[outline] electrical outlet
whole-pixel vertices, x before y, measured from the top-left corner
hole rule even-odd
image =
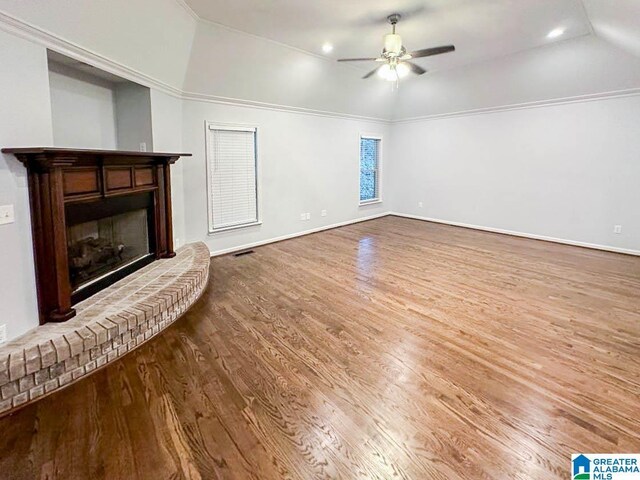
[[[322,210],[321,212],[321,216],[324,217],[328,216],[327,215],[327,210]]]
[[[0,344],[6,342],[7,338],[6,328],[6,324],[2,324],[1,326],[0,324]]]
[[[180,238],[176,238],[174,244],[175,242],[175,247],[176,249],[180,247],[181,245],[181,240]]]
[[[301,213],[300,215],[300,219],[301,221],[305,221],[306,219],[306,213]]]
[[[15,219],[14,210],[14,205],[4,205],[0,207],[0,225],[14,223]]]
[[[146,152],[147,150],[147,146],[146,142],[142,142],[139,144],[139,148],[140,152]]]
[[[306,220],[310,220],[311,218],[311,213],[306,213]]]
[[[421,200],[419,203],[418,201],[418,206],[419,208],[423,208],[423,203]]]
[[[621,234],[622,232],[622,226],[620,225],[615,225],[614,228],[614,234]]]

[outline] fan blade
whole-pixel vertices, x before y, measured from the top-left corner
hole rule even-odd
[[[452,45],[448,46],[444,46],[425,49],[419,50],[414,52],[410,52],[411,58],[418,58],[432,56],[451,52],[455,51],[455,47]]]
[[[340,62],[344,62],[363,61],[378,61],[379,59],[374,57],[372,58],[357,58],[343,59],[339,59],[336,61]]]
[[[366,74],[366,75],[361,78],[366,79],[368,79],[369,78],[378,72],[378,70],[383,66],[380,66]]]
[[[403,63],[407,64],[410,68],[412,72],[418,75],[422,75],[428,71],[413,62],[404,61]]]

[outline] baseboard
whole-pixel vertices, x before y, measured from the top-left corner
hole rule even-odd
[[[211,251],[211,257],[220,256],[269,244],[291,239],[323,231],[372,220],[390,215],[390,212],[385,212],[383,213],[359,218],[337,223],[316,228],[264,240],[225,249]]]
[[[531,239],[544,241],[580,247],[629,255],[640,256],[640,250],[627,249],[610,246],[594,244],[545,236],[502,229],[469,224],[415,215],[407,214],[396,212],[389,212],[390,215],[424,221],[477,230]]]
[[[635,256],[640,256],[640,250],[628,249],[557,238],[490,227],[476,225],[433,218],[390,211],[378,214],[333,224],[260,241],[220,250],[211,251],[211,257],[224,255],[303,236],[349,225],[363,222],[387,216],[394,216],[435,223],[513,236],[591,249]]]

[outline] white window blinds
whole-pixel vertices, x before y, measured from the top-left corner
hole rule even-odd
[[[230,127],[220,127],[213,125],[208,125],[208,155],[209,191],[209,232],[258,223],[257,186],[256,128]]]

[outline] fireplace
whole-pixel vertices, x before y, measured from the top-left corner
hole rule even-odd
[[[63,149],[53,148],[2,149],[2,153],[12,153],[28,168],[33,238],[40,317],[40,323],[65,321],[75,315],[74,305],[155,260],[173,257],[170,167],[182,154]]]

